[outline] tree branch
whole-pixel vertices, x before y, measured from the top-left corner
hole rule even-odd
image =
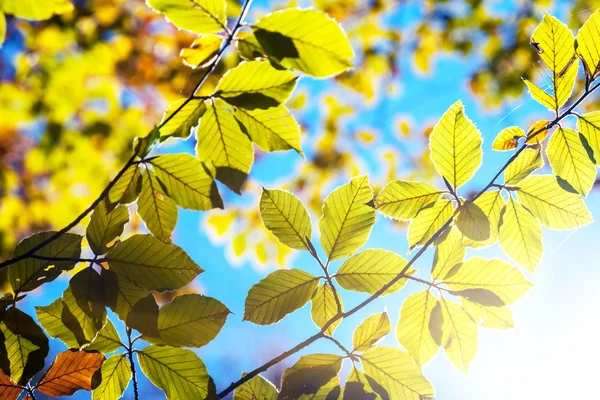
[[[135,365],[133,358],[133,342],[131,336],[132,332],[131,328],[127,327],[128,344],[127,349],[127,353],[130,364],[131,371],[134,391],[134,396],[135,400],[139,400],[139,393],[138,388],[137,375]]]

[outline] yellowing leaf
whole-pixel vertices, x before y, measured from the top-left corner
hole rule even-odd
[[[354,351],[361,352],[365,351],[373,347],[384,337],[391,332],[391,325],[388,314],[384,311],[383,313],[375,314],[368,317],[355,329],[353,336],[353,343]]]
[[[253,163],[254,154],[251,142],[247,135],[243,133],[229,106],[221,100],[215,99],[208,107],[206,114],[202,117],[200,125],[197,131],[197,140],[196,151],[199,158],[207,164],[216,168],[216,178],[222,182],[235,192],[239,194]]]
[[[464,308],[468,313],[480,326],[492,329],[509,329],[515,327],[511,310],[507,306],[497,307],[487,307],[477,303],[470,301],[461,296],[461,302]]]
[[[337,283],[344,289],[374,294],[398,275],[403,270],[407,263],[405,259],[394,253],[383,249],[367,249],[347,259],[334,276]],[[400,290],[406,283],[406,277],[393,284],[383,295],[389,294]],[[415,271],[409,269],[405,274],[409,275]]]
[[[178,205],[184,208],[196,210],[209,210],[215,208],[223,208],[223,203],[214,180],[200,160],[189,154],[182,153],[178,154],[170,154],[162,155],[151,160],[151,165],[156,176],[166,191],[166,194]]]
[[[1,6],[3,12],[7,14],[11,14],[23,19],[36,20],[43,20],[51,18],[55,14],[62,14],[73,10],[73,5],[67,0],[3,0]]]
[[[312,275],[297,269],[289,270],[278,270],[272,273],[251,288],[246,299],[245,304],[244,319],[262,325],[267,325],[277,322],[282,319],[288,314],[304,306],[311,298],[318,285],[319,279]]]
[[[251,140],[263,150],[269,152],[293,149],[303,156],[300,140],[300,128],[290,111],[285,106],[281,105],[263,110],[259,109],[251,110],[240,108],[234,109],[234,116],[238,122],[242,125],[242,129],[250,136]]]
[[[230,69],[221,79],[216,88],[215,95],[222,98],[229,103],[235,106],[247,109],[265,109],[278,106],[283,103],[288,99],[296,85],[297,77],[289,71],[284,69],[276,69],[267,61],[244,61],[234,68]]]
[[[586,140],[593,152],[596,164],[600,163],[600,111],[596,111],[578,116],[577,126],[578,130]]]
[[[515,185],[531,174],[534,170],[541,168],[543,165],[543,159],[540,150],[534,149],[525,149],[515,158],[513,162],[508,165],[504,172],[505,180],[505,185]]]
[[[351,60],[354,54],[347,37],[340,25],[323,12],[311,9],[287,9],[269,14],[252,26],[256,39],[267,54],[287,68],[298,70],[312,76],[322,78],[338,74],[347,70],[353,66]]]
[[[464,244],[469,247],[478,248],[489,246],[495,242],[498,236],[498,228],[501,212],[504,205],[504,199],[500,191],[497,190],[484,193],[473,202],[484,212],[484,213],[488,218],[490,222],[490,237],[488,240],[480,242],[472,240],[467,237],[464,237]]]
[[[590,158],[583,144],[579,133],[574,130],[560,127],[552,136],[548,144],[547,151],[548,158],[554,174],[568,182],[578,193],[584,196],[590,191],[595,180],[596,172],[596,168],[595,164]]]
[[[453,217],[453,206],[451,201],[442,199],[438,201],[431,206],[422,209],[413,220],[412,220],[408,230],[408,241],[411,249],[417,246],[423,245]]]
[[[264,400],[277,400],[278,396],[278,392],[275,386],[271,382],[259,375],[252,378],[235,389],[234,394],[234,400],[255,400],[259,399]],[[245,376],[245,373],[241,376]]]
[[[187,30],[199,34],[215,33],[226,30],[225,28],[227,15],[226,14],[226,4],[224,0],[147,0],[148,5],[157,11],[164,14],[170,22],[179,28]]]
[[[380,346],[365,352],[361,357],[361,364],[366,375],[370,377],[387,391],[390,399],[408,400],[424,398],[425,399],[432,399],[434,396],[434,390],[432,386],[423,375],[421,369],[410,354],[395,348]]]
[[[442,338],[441,344],[451,362],[460,370],[466,373],[471,362],[476,355],[478,344],[477,340],[478,332],[478,326],[461,306],[455,303],[441,299],[443,317]]]
[[[476,241],[487,241],[490,237],[490,222],[488,218],[478,205],[473,202],[466,200],[460,207],[458,216],[456,220],[456,224],[460,231],[467,237]]]
[[[145,170],[142,176],[142,189],[140,193],[138,204],[138,214],[146,224],[149,231],[156,237],[164,242],[170,242],[172,233],[177,222],[178,214],[177,204],[167,195],[154,174],[150,170]]]
[[[102,379],[99,385],[93,391],[92,400],[117,400],[121,398],[131,379],[131,367],[126,354],[115,354],[107,359],[103,364],[101,368],[101,373]]]
[[[214,60],[220,49],[223,40],[220,36],[213,34],[206,35],[203,35],[193,41],[190,47],[182,49],[179,56],[182,57],[185,65],[193,68],[204,67]]]
[[[141,189],[142,177],[139,169],[137,165],[134,165],[127,168],[123,175],[119,178],[115,184],[110,190],[108,194],[108,200],[113,204],[117,203],[126,204],[135,201]]]
[[[86,231],[86,237],[93,252],[97,255],[105,254],[108,250],[107,245],[122,233],[125,225],[129,220],[129,214],[126,206],[118,206],[108,213],[105,202],[100,202],[92,214],[91,219]]]
[[[438,200],[442,196],[442,191],[425,182],[393,181],[386,185],[382,191],[376,196],[374,201],[375,207],[378,211],[389,217],[398,219],[407,220],[414,218],[421,209],[429,204]]]
[[[592,217],[586,207],[584,202],[580,196],[562,188],[555,177],[551,175],[535,175],[527,178],[518,184],[519,188],[516,194],[519,201],[524,206],[548,228],[561,230],[575,228],[593,222]]]
[[[540,144],[547,136],[550,130],[546,128],[550,121],[544,120],[539,120],[533,124],[529,129],[527,135],[527,140],[524,142],[527,144]]]
[[[205,100],[195,99],[180,99],[170,104],[165,113],[161,122],[160,133],[161,137],[173,136],[175,137],[186,138],[190,136],[192,128],[197,126],[201,117],[207,112],[207,106]]]
[[[425,365],[437,352],[438,346],[431,334],[429,328],[431,315],[434,308],[437,303],[437,299],[427,290],[421,291],[408,297],[403,304],[400,313],[400,317],[396,330],[396,335],[399,342],[415,359],[419,365]]]
[[[590,82],[600,75],[600,40],[598,33],[600,30],[600,13],[597,9],[589,18],[580,29],[578,32],[576,41],[577,51],[584,64],[584,66],[587,78]]]
[[[104,355],[100,353],[83,351],[68,350],[57,355],[55,361],[37,385],[36,390],[55,397],[72,395],[77,391],[81,389],[91,391],[96,383],[93,379],[94,375],[101,367],[105,359]]]
[[[349,183],[341,186],[333,191],[325,200],[323,206],[323,216],[320,221],[321,243],[329,261],[345,257],[355,252],[367,241],[376,217],[376,211],[366,203],[373,201],[373,194],[366,174],[355,178]]]
[[[320,328],[321,328],[331,319],[338,314],[337,302],[339,302],[342,311],[343,313],[343,304],[340,296],[332,290],[330,286],[326,283],[319,286],[314,293],[312,299],[311,316],[314,323]],[[341,319],[338,319],[326,329],[325,334],[332,336],[337,326],[341,323]]]
[[[484,289],[492,292],[500,298],[504,304],[510,304],[516,301],[527,292],[532,285],[523,275],[520,271],[509,264],[503,261],[496,259],[488,260],[478,257],[473,257],[456,268],[443,279],[450,289],[457,291],[461,291],[471,289]]]
[[[311,220],[303,204],[291,193],[281,190],[269,190],[263,188],[260,204],[260,210],[262,219],[265,226],[268,229],[278,238],[280,242],[292,248],[302,250],[310,250],[306,241],[311,239]]]
[[[511,198],[506,205],[503,213],[502,222],[500,229],[499,241],[502,248],[509,257],[531,272],[535,271],[542,257],[543,252],[542,235],[542,229],[539,221],[517,202]]]
[[[505,151],[515,149],[518,147],[518,139],[525,137],[525,132],[520,128],[516,126],[512,126],[502,130],[497,136],[494,141],[492,145],[492,149],[499,151]]]
[[[431,158],[437,172],[449,182],[455,189],[463,185],[471,179],[481,164],[482,160],[482,140],[481,135],[473,123],[466,117],[462,103],[458,101],[451,106],[443,115],[431,133],[429,145],[431,152]]]
[[[7,375],[0,369],[0,395],[2,399],[9,400],[17,400],[22,392],[23,392],[23,388],[10,379],[11,378]]]

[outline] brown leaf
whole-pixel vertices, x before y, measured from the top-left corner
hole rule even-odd
[[[11,378],[7,375],[0,369],[0,398],[4,400],[17,400],[23,389],[10,379]]]
[[[105,359],[104,355],[98,352],[68,350],[58,354],[54,362],[43,377],[37,386],[36,389],[44,393],[55,397],[72,395],[80,389],[89,391],[96,387],[100,382],[100,369]]]

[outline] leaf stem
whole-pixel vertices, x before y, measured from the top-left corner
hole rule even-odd
[[[328,265],[324,265],[320,258],[314,249],[314,247],[311,242],[308,238],[306,238],[308,245],[313,250],[309,252],[318,263],[324,272],[327,283],[329,285],[333,292],[338,314],[342,314],[343,312],[342,306],[339,300],[337,290],[330,275],[328,271]]]
[[[337,340],[331,336],[327,336],[327,335],[323,337],[328,340],[329,340],[335,344],[345,353],[349,359],[354,360],[357,356],[350,351]]]
[[[135,400],[139,400],[139,393],[138,388],[137,375],[134,361],[133,356],[133,342],[131,337],[132,329],[128,327],[127,328],[128,344],[127,349],[128,359],[129,359],[132,376],[133,385],[134,391],[134,396]]]

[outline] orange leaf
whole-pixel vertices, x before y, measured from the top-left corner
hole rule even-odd
[[[539,120],[532,125],[529,130],[527,136],[526,144],[538,144],[542,142],[547,136],[550,130],[539,131],[544,128],[550,122],[546,120]]]
[[[89,391],[96,387],[100,382],[100,369],[105,359],[104,355],[98,352],[93,352],[72,350],[68,350],[58,354],[54,362],[38,384],[36,389],[44,393],[55,397],[72,395],[80,389]]]
[[[19,386],[14,382],[0,369],[0,398],[4,400],[16,400],[19,396],[23,390],[23,388]]]
[[[518,147],[518,142],[519,138],[525,137],[525,133],[521,128],[514,126],[503,129],[497,136],[494,141],[492,145],[492,149],[499,151],[505,151],[515,149]]]

